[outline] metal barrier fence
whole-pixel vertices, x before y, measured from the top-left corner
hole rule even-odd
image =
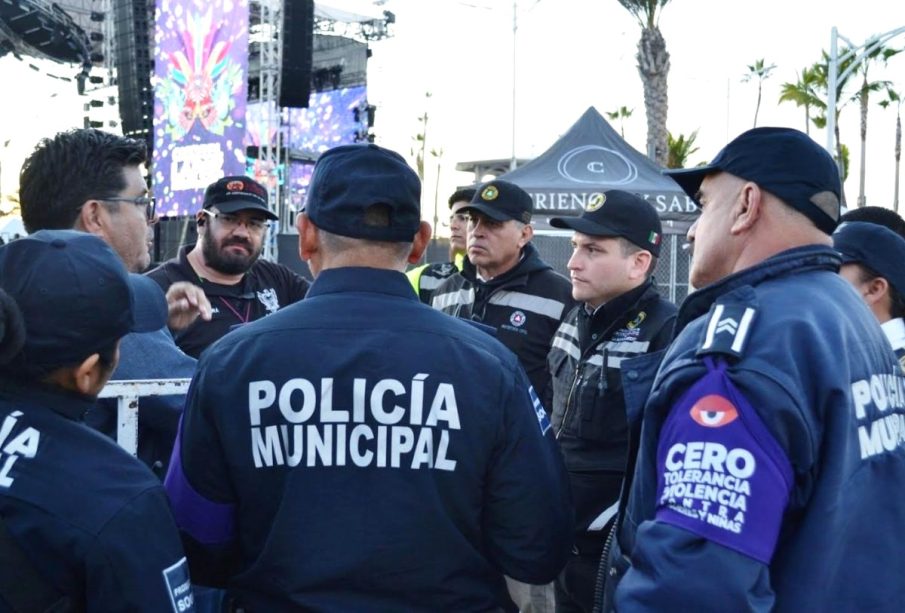
[[[142,397],[185,394],[188,389],[191,379],[185,378],[177,379],[141,380],[129,380],[109,381],[100,393],[98,398],[117,398],[117,443],[133,456],[137,455],[139,399]]]

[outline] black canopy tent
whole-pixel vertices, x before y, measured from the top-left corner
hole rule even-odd
[[[609,189],[619,189],[637,194],[654,205],[662,221],[664,235],[655,275],[657,287],[666,298],[676,303],[682,302],[689,289],[688,278],[691,252],[682,248],[686,232],[698,214],[696,206],[672,179],[662,174],[659,167],[629,145],[594,108],[590,107],[566,133],[540,156],[520,167],[498,177],[513,182],[530,193],[534,203],[533,225],[535,229],[534,243],[544,259],[564,274],[572,249],[568,239],[572,232],[552,228],[548,223],[551,216],[580,216],[587,204]]]
[[[580,215],[588,203],[605,191],[612,189],[619,189],[637,194],[654,205],[664,223],[664,233],[683,233],[698,213],[694,204],[671,178],[662,175],[659,168],[645,156],[633,148],[616,132],[594,107],[590,107],[566,133],[541,155],[524,165],[499,177],[517,184],[530,193],[534,202],[534,225],[537,230],[550,230],[548,219],[553,216]]]

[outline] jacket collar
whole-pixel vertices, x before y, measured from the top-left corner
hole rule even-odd
[[[14,398],[17,403],[39,405],[74,421],[82,421],[86,413],[96,405],[96,398],[86,396],[60,388],[39,383],[24,384],[10,379],[0,377],[0,387],[9,398]]]
[[[676,336],[689,323],[708,312],[712,304],[720,297],[741,287],[758,285],[766,281],[793,273],[823,270],[837,273],[841,265],[841,255],[829,246],[817,245],[808,245],[787,250],[771,257],[756,265],[728,276],[689,295],[682,304],[677,317],[675,331]]]
[[[593,313],[589,313],[585,304],[581,305],[579,319],[587,319],[587,332],[603,332],[619,319],[625,318],[629,313],[634,311],[639,304],[651,300],[651,293],[656,293],[652,278],[638,286],[624,293],[595,309]]]
[[[316,277],[305,298],[312,298],[320,295],[349,292],[363,292],[383,294],[419,302],[417,295],[412,290],[412,286],[405,274],[392,270],[362,267],[345,267],[325,270]]]

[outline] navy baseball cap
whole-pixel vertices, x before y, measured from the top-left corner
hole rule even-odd
[[[901,295],[905,296],[905,239],[886,227],[868,222],[847,222],[842,224],[832,237],[834,248],[842,254],[843,263],[851,263],[862,264],[887,280]]]
[[[91,234],[72,230],[44,230],[14,241],[0,247],[0,286],[16,303],[24,318],[26,333],[25,344],[22,350],[25,364],[46,371],[78,363],[94,353],[107,348],[129,332],[149,332],[161,329],[167,323],[167,303],[161,288],[150,278],[127,272],[120,259],[103,240]]]
[[[520,187],[510,182],[502,180],[494,180],[480,186],[468,205],[459,210],[464,213],[475,210],[497,221],[515,220],[527,224],[531,222],[533,207],[533,202],[529,194]]]
[[[252,210],[261,211],[269,220],[277,220],[278,216],[269,209],[267,188],[247,176],[226,176],[208,186],[204,194],[203,208],[207,209],[215,205],[220,212],[231,214],[246,210]]]
[[[807,217],[821,230],[827,234],[832,234],[838,224],[840,216],[842,186],[837,166],[831,155],[804,133],[790,128],[763,127],[746,131],[724,147],[709,165],[689,169],[667,170],[663,173],[673,178],[690,197],[695,198],[704,176],[721,171],[755,183]]]
[[[307,196],[304,212],[317,227],[341,236],[385,242],[411,242],[420,228],[421,182],[417,175],[398,153],[372,144],[340,145],[323,153],[315,165]],[[377,224],[366,219],[366,213],[373,205],[385,205],[389,214],[386,224]]]
[[[622,237],[641,248],[650,251],[654,257],[659,257],[662,234],[662,225],[656,210],[650,203],[636,195],[620,190],[611,190],[601,194],[599,198],[589,203],[580,217],[554,217],[549,220],[551,226],[559,228],[568,228],[590,236],[601,237]]]

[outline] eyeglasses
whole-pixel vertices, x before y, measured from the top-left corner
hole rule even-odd
[[[146,218],[149,222],[153,222],[156,218],[156,199],[151,196],[140,196],[135,198],[115,197],[98,198],[96,199],[106,202],[126,202],[145,209]]]
[[[234,230],[241,225],[245,225],[250,231],[258,232],[262,232],[268,227],[269,223],[266,219],[256,218],[243,218],[239,216],[231,214],[219,212],[213,212],[207,209],[201,209],[201,212],[216,220],[225,228],[229,230]]]

